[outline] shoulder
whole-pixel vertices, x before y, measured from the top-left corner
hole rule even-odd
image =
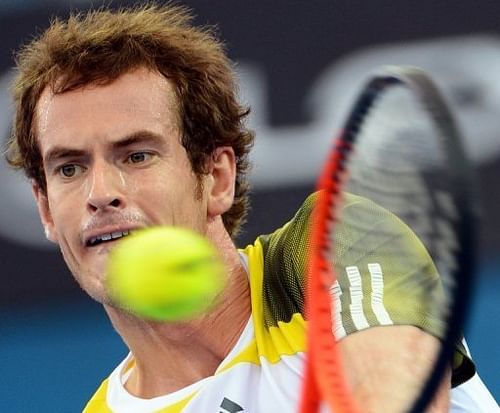
[[[108,378],[102,382],[102,383],[96,392],[89,401],[83,410],[83,413],[111,413],[111,410],[108,408],[106,398],[107,398],[108,382]]]
[[[339,209],[334,212],[337,218],[336,222],[332,222],[333,228],[332,262],[336,265],[336,270],[340,270],[367,260],[376,258],[385,262],[394,255],[396,247],[405,254],[406,267],[410,268],[422,265],[432,265],[429,255],[420,241],[412,231],[398,218],[394,214],[365,198],[348,193],[344,193],[339,204]],[[271,234],[260,236],[257,241],[262,247],[266,272],[276,275],[283,273],[289,273],[295,277],[303,278],[305,274],[307,265],[307,257],[311,249],[309,237],[314,206],[319,193],[313,193],[303,203],[292,218],[284,225]]]

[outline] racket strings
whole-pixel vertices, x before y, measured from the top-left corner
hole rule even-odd
[[[450,196],[451,183],[448,179],[450,175],[441,143],[441,132],[435,125],[425,106],[412,96],[412,92],[404,87],[395,87],[387,91],[378,99],[363,123],[350,161],[349,174],[345,187],[346,191],[368,198],[392,212],[409,226],[422,241],[436,262],[441,262],[443,257],[456,255],[454,248],[457,238],[452,220],[456,215],[456,208]],[[445,277],[449,269],[440,269]]]

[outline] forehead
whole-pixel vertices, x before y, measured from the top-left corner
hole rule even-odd
[[[145,129],[172,128],[178,126],[178,107],[176,95],[172,83],[160,74],[144,68],[140,68],[133,71],[128,72],[109,84],[101,85],[90,84],[71,91],[55,94],[50,87],[45,88],[38,102],[35,113],[34,126],[39,145],[43,147],[49,143],[61,137],[68,139],[79,139],[83,136],[92,136],[96,138],[100,136],[117,135],[133,132],[134,128]],[[158,129],[151,132],[163,132]]]

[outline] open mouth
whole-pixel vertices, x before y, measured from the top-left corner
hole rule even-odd
[[[88,247],[92,247],[108,242],[117,240],[127,236],[130,235],[131,231],[127,230],[123,231],[116,231],[114,232],[101,234],[94,237],[92,237],[86,242],[86,246]]]

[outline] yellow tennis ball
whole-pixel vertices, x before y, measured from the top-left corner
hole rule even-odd
[[[208,311],[224,287],[224,266],[214,246],[205,238],[191,230],[178,227],[159,226],[141,230],[121,240],[111,252],[107,268],[106,285],[109,296],[116,305],[142,318],[159,321],[180,321],[192,319]]]

